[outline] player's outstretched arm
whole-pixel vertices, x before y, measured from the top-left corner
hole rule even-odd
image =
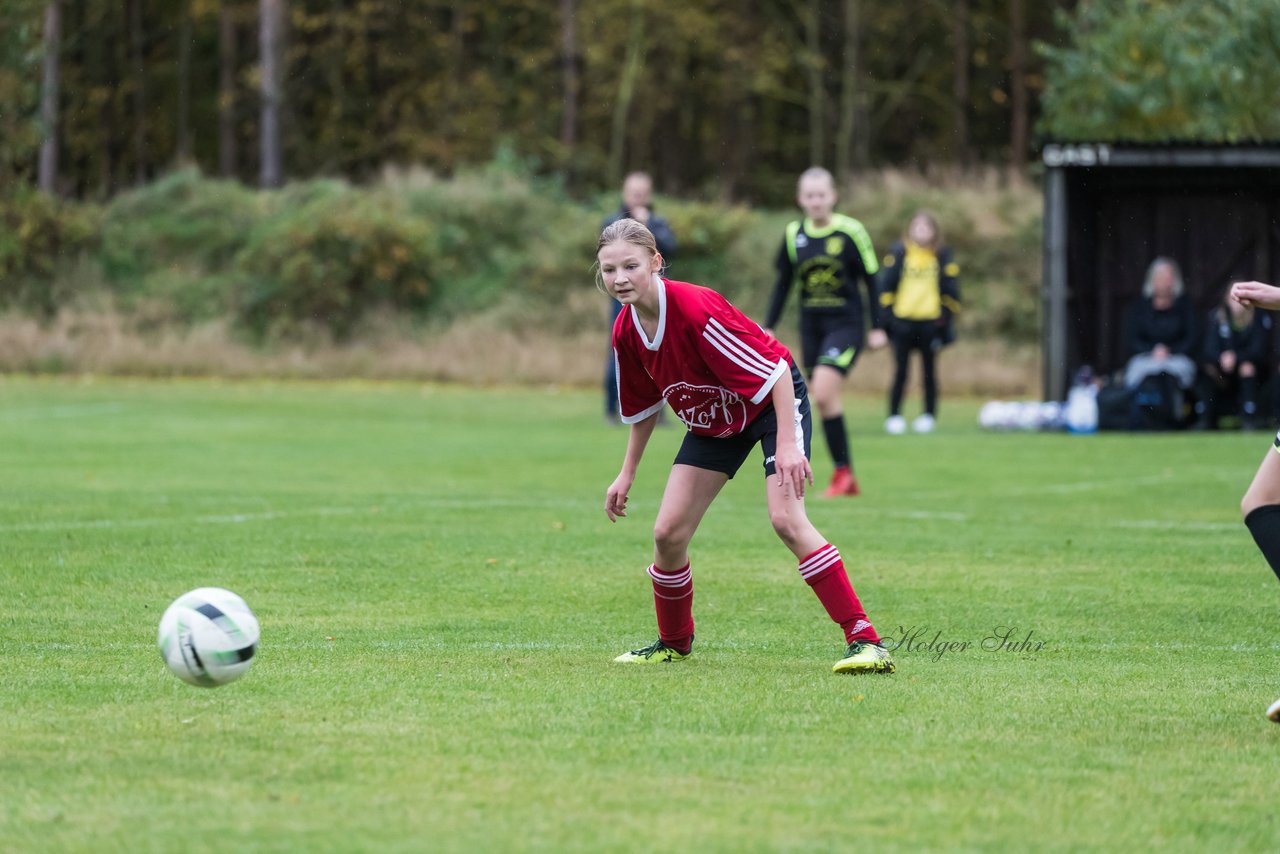
[[[804,498],[806,483],[813,484],[812,468],[794,439],[794,430],[786,429],[790,414],[795,413],[795,398],[790,376],[785,375],[775,381],[771,394],[779,428],[775,446],[775,475],[779,484],[789,488],[792,496],[797,499]]]
[[[1239,282],[1232,285],[1230,297],[1243,305],[1270,310],[1280,310],[1280,288],[1257,281]]]
[[[627,448],[620,473],[606,491],[605,512],[611,522],[615,522],[620,517],[625,517],[629,491],[635,479],[639,463],[659,417],[656,412],[649,417],[631,425]]]

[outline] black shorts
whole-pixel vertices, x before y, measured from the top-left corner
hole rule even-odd
[[[923,353],[927,350],[936,352],[941,349],[943,342],[942,338],[943,328],[936,320],[914,320],[895,318],[891,323],[889,331],[896,349],[908,351],[917,350]]]
[[[764,471],[767,476],[776,473],[774,462],[779,425],[775,409],[771,406],[748,425],[743,432],[729,437],[712,437],[691,433],[687,433],[673,463],[725,473],[731,480],[758,443],[764,453]],[[793,366],[791,372],[797,408],[793,416],[794,439],[801,448],[806,459],[810,457],[812,422],[806,384],[798,369]]]
[[[861,321],[853,321],[846,315],[807,314],[801,316],[800,325],[802,358],[806,374],[811,376],[815,366],[822,365],[832,367],[845,376],[852,369],[863,347],[865,332]]]

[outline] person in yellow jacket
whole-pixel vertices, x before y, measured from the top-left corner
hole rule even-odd
[[[935,429],[938,393],[936,358],[941,348],[954,340],[954,316],[960,311],[959,268],[950,249],[943,244],[941,231],[935,218],[926,211],[918,211],[911,219],[904,239],[894,244],[883,260],[879,281],[879,306],[881,315],[877,325],[887,329],[895,353],[895,374],[889,397],[889,414],[885,427],[888,433],[898,435],[906,432],[907,424],[901,413],[902,398],[908,376],[910,355],[914,351],[919,352],[922,366],[924,395],[924,411],[911,424],[915,432],[928,433]]]

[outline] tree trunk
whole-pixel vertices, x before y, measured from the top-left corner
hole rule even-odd
[[[611,183],[616,185],[622,180],[624,152],[627,124],[631,104],[644,61],[644,37],[645,25],[643,0],[632,0],[630,33],[627,42],[627,51],[619,84],[612,121],[608,168],[608,176]]]
[[[970,0],[954,0],[952,22],[953,46],[953,102],[952,106],[953,158],[963,167],[968,168],[972,162],[968,117],[971,94],[970,43]]]
[[[824,111],[825,99],[823,89],[823,74],[820,35],[820,10],[821,0],[810,0],[805,15],[806,49],[806,59],[809,87],[809,121],[810,165],[821,165],[825,150],[824,127]]]
[[[563,171],[568,181],[574,170],[574,157],[577,139],[578,105],[580,94],[579,67],[580,61],[576,35],[576,0],[560,0],[561,30],[562,35],[561,58],[563,81],[563,104],[560,137],[564,167]]]
[[[219,12],[219,88],[218,111],[219,139],[219,171],[222,176],[230,178],[237,174],[236,94],[235,87],[237,52],[236,21],[232,7],[232,0],[221,0]]]
[[[43,36],[44,46],[43,75],[40,102],[40,109],[43,139],[40,147],[38,170],[38,185],[41,190],[50,193],[57,193],[58,171],[59,68],[61,44],[61,9],[60,0],[49,0],[45,7]]]
[[[282,165],[280,131],[280,118],[282,94],[280,85],[281,33],[285,0],[260,0],[261,91],[262,95],[261,124],[261,186],[268,188],[280,187],[282,179]]]
[[[1026,79],[1027,55],[1025,0],[1010,0],[1009,12],[1011,47],[1010,67],[1011,73],[1011,108],[1009,169],[1014,180],[1022,180],[1026,175],[1028,136],[1028,101]]]
[[[854,153],[855,114],[857,109],[859,36],[860,32],[860,0],[844,0],[844,42],[842,48],[842,62],[840,111],[837,141],[836,166],[838,184],[843,185],[851,181],[853,173]]]
[[[78,181],[85,196],[100,199],[110,198],[115,186],[115,161],[118,149],[119,119],[117,112],[118,97],[114,91],[108,97],[98,98],[92,109],[86,109],[86,118],[96,132],[84,145],[84,158]],[[83,12],[78,27],[69,23],[64,27],[72,32],[91,31],[96,37],[82,40],[83,80],[118,81],[120,77],[117,46],[122,42],[119,22],[120,4],[113,4],[89,9],[78,3]]]
[[[190,114],[191,55],[192,43],[191,0],[182,0],[179,13],[178,84],[176,159],[180,165],[191,161]]]
[[[134,155],[135,183],[140,186],[145,183],[147,170],[146,129],[147,97],[144,32],[143,27],[143,0],[130,0],[130,19],[129,23],[131,59],[134,81],[133,151]]]

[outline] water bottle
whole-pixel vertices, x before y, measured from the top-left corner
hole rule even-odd
[[[1068,431],[1075,434],[1089,434],[1097,431],[1099,415],[1097,399],[1097,387],[1092,381],[1092,370],[1086,366],[1082,368],[1069,392],[1065,408],[1064,421]]]

